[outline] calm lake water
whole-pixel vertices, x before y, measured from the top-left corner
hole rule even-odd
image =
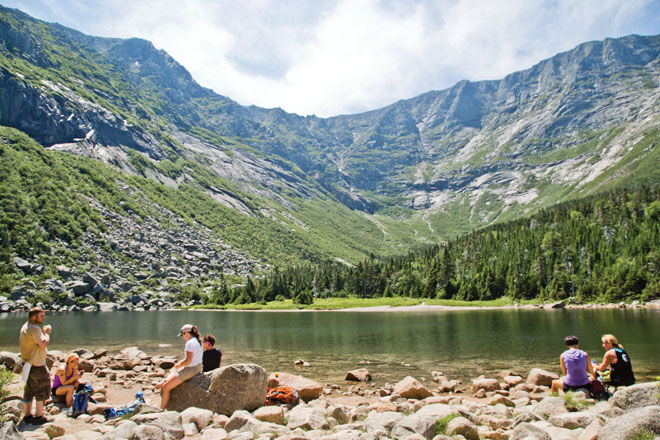
[[[600,343],[600,334],[614,333],[631,356],[638,379],[651,380],[660,373],[660,310],[579,309],[575,310],[486,310],[427,312],[262,312],[184,311],[80,313],[48,313],[45,322],[53,325],[51,349],[66,351],[75,348],[105,348],[114,352],[126,346],[137,346],[148,354],[183,354],[183,341],[176,336],[181,325],[191,323],[216,336],[218,346],[223,352],[223,365],[247,362],[260,364],[269,372],[284,371],[299,374],[327,383],[343,382],[346,371],[364,366],[370,370],[376,384],[397,381],[408,375],[429,380],[431,371],[441,371],[449,377],[467,381],[482,374],[491,375],[509,368],[525,376],[533,366],[560,373],[558,358],[564,349],[563,340],[566,335],[575,334],[581,339],[580,347],[600,362],[604,353]],[[18,332],[28,314],[1,314],[0,319],[0,350],[18,351]],[[293,367],[293,361],[302,359],[310,363],[309,367]]]

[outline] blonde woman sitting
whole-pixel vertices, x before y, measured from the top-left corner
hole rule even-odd
[[[78,367],[80,359],[78,355],[72,352],[67,358],[65,364],[57,369],[53,379],[51,395],[54,396],[65,396],[66,406],[71,407],[73,400],[73,396],[79,384],[79,380],[84,372],[78,370]]]

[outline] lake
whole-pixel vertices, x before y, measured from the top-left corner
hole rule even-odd
[[[181,311],[70,313],[47,313],[45,322],[53,325],[51,349],[65,351],[82,347],[90,349],[105,348],[113,352],[127,346],[137,346],[148,354],[164,354],[183,355],[183,342],[177,335],[180,326],[186,323],[196,324],[202,333],[213,333],[223,354],[223,365],[246,362],[260,364],[269,372],[284,371],[302,375],[326,383],[341,383],[347,371],[362,367],[368,368],[374,377],[374,383],[395,382],[408,375],[429,380],[431,371],[441,371],[451,379],[467,381],[482,374],[493,376],[501,370],[514,370],[525,376],[533,366],[560,373],[558,357],[564,349],[563,340],[566,335],[575,334],[580,338],[580,347],[589,352],[592,358],[601,361],[604,353],[599,338],[604,333],[614,333],[630,354],[638,380],[652,380],[660,373],[660,310],[644,309],[580,309],[558,310],[499,309],[495,310],[463,310],[420,312],[337,312],[197,311]],[[28,314],[1,314],[0,319],[0,350],[18,352],[18,332]],[[293,367],[293,361],[302,359],[310,363],[309,367]]]

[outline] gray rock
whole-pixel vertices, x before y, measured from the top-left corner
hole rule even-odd
[[[543,386],[551,386],[553,380],[559,379],[558,375],[539,368],[533,368],[530,372],[527,378],[526,382],[527,384]]]
[[[537,415],[547,419],[547,418],[567,412],[565,405],[564,399],[560,397],[546,397],[534,406],[532,412]]]
[[[291,429],[301,428],[305,430],[316,429],[329,429],[329,425],[325,417],[325,414],[320,413],[316,408],[302,405],[298,405],[289,412],[288,417],[287,427]]]
[[[403,414],[391,411],[381,412],[372,411],[364,421],[364,425],[367,432],[375,432],[379,430],[383,430],[389,433],[397,423],[403,419]]]
[[[200,431],[209,425],[213,420],[213,412],[209,410],[191,407],[181,412],[182,424],[193,423],[196,425],[198,430]]]
[[[557,427],[568,429],[585,428],[590,425],[596,416],[590,412],[567,412],[569,413],[558,414],[550,417],[548,420],[551,424]]]
[[[0,427],[0,438],[4,440],[22,440],[23,436],[17,427],[16,423],[13,421],[5,421]]]
[[[660,435],[660,405],[638,408],[634,409],[620,416],[610,420],[599,430],[598,440],[612,440],[629,439],[633,433],[643,429],[653,432],[656,436]]]
[[[433,395],[432,393],[417,380],[410,376],[408,376],[393,386],[393,394],[397,394],[404,398],[409,399],[418,399],[420,400]]]
[[[349,422],[349,418],[348,413],[346,409],[343,405],[337,405],[328,408],[328,415],[334,418],[337,422],[341,424],[345,424]]]
[[[553,440],[549,434],[544,430],[540,428],[529,423],[521,423],[513,430],[508,440]]]
[[[396,439],[404,439],[413,434],[419,434],[427,438],[432,438],[434,434],[434,427],[435,421],[427,417],[420,417],[417,414],[403,417],[392,429],[391,436]]]
[[[654,382],[633,385],[619,390],[610,398],[609,402],[614,406],[622,409],[625,411],[636,408],[653,405],[660,405],[660,400],[658,396],[659,391],[656,383]]]
[[[368,369],[364,368],[353,370],[347,372],[345,380],[349,381],[366,382],[371,381],[372,377]]]
[[[219,368],[212,371],[195,376],[172,390],[171,396],[167,409],[181,411],[191,407],[204,408],[220,414],[231,415],[238,410],[246,410],[251,411],[263,406],[267,389],[267,377],[265,369],[257,365],[251,364],[236,364]]]
[[[175,411],[169,411],[153,414],[141,414],[133,416],[130,420],[140,425],[154,426],[162,430],[164,439],[168,440],[172,439],[179,440],[183,438],[184,434],[181,415]]]
[[[103,440],[120,440],[131,439],[133,430],[138,426],[135,422],[128,420],[121,420],[117,425],[117,426],[102,436]]]
[[[5,351],[0,351],[0,365],[6,366],[8,370],[13,370],[15,366],[20,360],[19,355],[11,352]]]
[[[261,421],[248,412],[243,410],[238,410],[231,416],[225,425],[224,428],[230,435],[233,439],[236,431],[252,433],[255,435],[259,435],[269,433],[273,433],[279,436],[287,435],[291,432],[288,428],[274,423],[270,423]]]
[[[160,427],[152,425],[139,425],[133,429],[132,433],[131,440],[163,440],[172,438],[166,435]]]
[[[467,440],[479,440],[480,438],[479,433],[475,425],[471,421],[464,417],[458,417],[453,419],[447,424],[446,433],[451,436],[457,435],[461,435]]]

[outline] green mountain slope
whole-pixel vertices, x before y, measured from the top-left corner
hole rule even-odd
[[[461,82],[449,89],[431,92],[366,113],[329,118],[303,117],[276,109],[244,107],[197,84],[183,66],[145,40],[92,37],[59,25],[40,22],[19,11],[0,7],[0,125],[25,132],[36,144],[7,128],[3,128],[3,155],[11,158],[0,177],[4,194],[21,194],[17,200],[7,199],[3,233],[6,246],[4,273],[13,280],[20,276],[10,257],[47,263],[42,278],[57,265],[58,259],[80,267],[79,274],[98,266],[109,274],[173,276],[175,282],[228,275],[243,277],[273,265],[342,261],[354,264],[369,256],[392,256],[445,241],[472,230],[526,216],[557,203],[631,184],[658,182],[657,153],[660,118],[660,36],[634,36],[590,42],[497,81]],[[39,169],[45,181],[40,187],[31,169]],[[60,201],[47,209],[37,199]],[[148,264],[141,264],[143,252],[151,256]],[[37,144],[48,149],[36,155]]]

